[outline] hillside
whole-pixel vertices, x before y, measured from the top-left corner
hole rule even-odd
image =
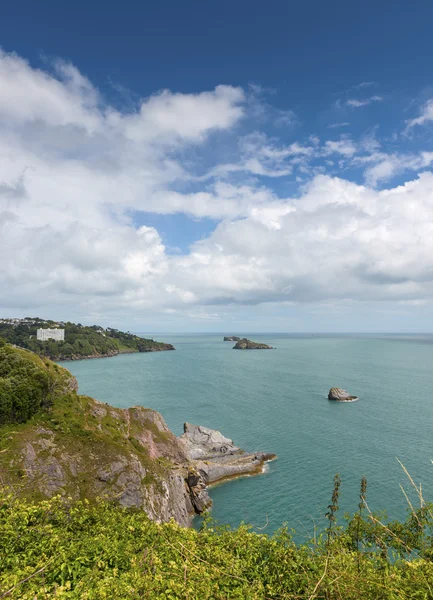
[[[135,506],[144,510],[153,519],[164,520],[174,519],[189,526],[194,509],[186,483],[190,462],[181,444],[168,428],[159,413],[143,407],[135,407],[123,410],[106,405],[86,396],[77,395],[77,382],[67,370],[47,359],[0,341],[0,481],[18,490],[21,497],[41,500],[58,493],[75,500],[81,499],[94,500],[99,496],[115,499],[123,506]]]
[[[172,345],[137,336],[133,334],[124,332],[111,328],[103,328],[97,325],[89,326],[68,322],[62,323],[36,318],[27,318],[15,323],[4,320],[0,322],[0,337],[10,343],[54,360],[70,360],[113,356],[121,353],[142,352],[152,352],[170,350],[175,350]],[[36,340],[36,330],[41,328],[60,327],[65,329],[65,340],[57,342],[53,340],[43,341]]]

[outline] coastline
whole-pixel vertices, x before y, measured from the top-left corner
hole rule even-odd
[[[45,357],[56,362],[67,362],[85,360],[98,359],[109,358],[125,354],[132,354],[149,353],[169,351],[176,350],[173,346],[172,348],[155,348],[147,350],[143,350],[127,349],[115,352],[104,354],[82,355],[74,355],[69,357],[61,358],[57,358]]]

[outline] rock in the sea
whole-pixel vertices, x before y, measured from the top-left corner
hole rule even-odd
[[[241,340],[241,338],[237,336],[225,336],[223,339],[223,341],[232,341],[236,342]]]
[[[332,387],[329,391],[328,395],[328,399],[331,400],[342,402],[352,402],[358,399],[358,397],[350,395],[346,390],[339,388]]]
[[[266,344],[254,342],[245,338],[243,338],[237,342],[233,348],[234,349],[250,350],[259,349],[273,349],[272,347]]]

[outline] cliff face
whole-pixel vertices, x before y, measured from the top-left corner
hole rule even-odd
[[[9,363],[12,353],[18,353],[21,360],[36,361],[41,371],[55,369],[57,381],[51,405],[30,417],[25,423],[11,423],[0,427],[0,481],[20,496],[39,500],[59,494],[67,498],[94,501],[101,496],[113,500],[125,507],[134,507],[144,510],[152,520],[161,522],[174,518],[180,525],[189,526],[194,513],[200,513],[212,504],[207,492],[207,485],[215,481],[247,473],[259,472],[262,464],[274,456],[261,454],[252,455],[242,452],[220,433],[209,429],[185,424],[185,434],[176,439],[158,412],[142,407],[118,409],[76,393],[76,381],[68,371],[46,359],[42,360],[29,352],[8,347]],[[2,375],[2,365],[0,359],[0,393],[7,383]]]
[[[160,415],[151,409],[136,407],[125,410],[113,408],[87,397],[73,395],[56,402],[51,411],[26,424],[9,428],[2,437],[0,460],[0,471],[3,482],[13,486],[23,496],[40,499],[58,494],[75,499],[85,499],[93,500],[101,496],[116,500],[124,507],[134,506],[144,510],[153,520],[166,521],[173,518],[182,525],[189,525],[194,511],[186,481],[189,461],[175,436],[171,433]]]

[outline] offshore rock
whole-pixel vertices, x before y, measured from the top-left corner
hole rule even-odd
[[[236,342],[241,340],[241,338],[237,336],[225,336],[223,339],[223,341],[232,341]]]
[[[248,350],[263,349],[273,349],[272,347],[268,345],[263,343],[258,343],[244,338],[237,342],[233,348],[234,349]]]
[[[346,390],[339,388],[332,387],[329,391],[328,395],[328,399],[331,400],[341,402],[352,402],[358,400],[358,397],[350,395]]]

